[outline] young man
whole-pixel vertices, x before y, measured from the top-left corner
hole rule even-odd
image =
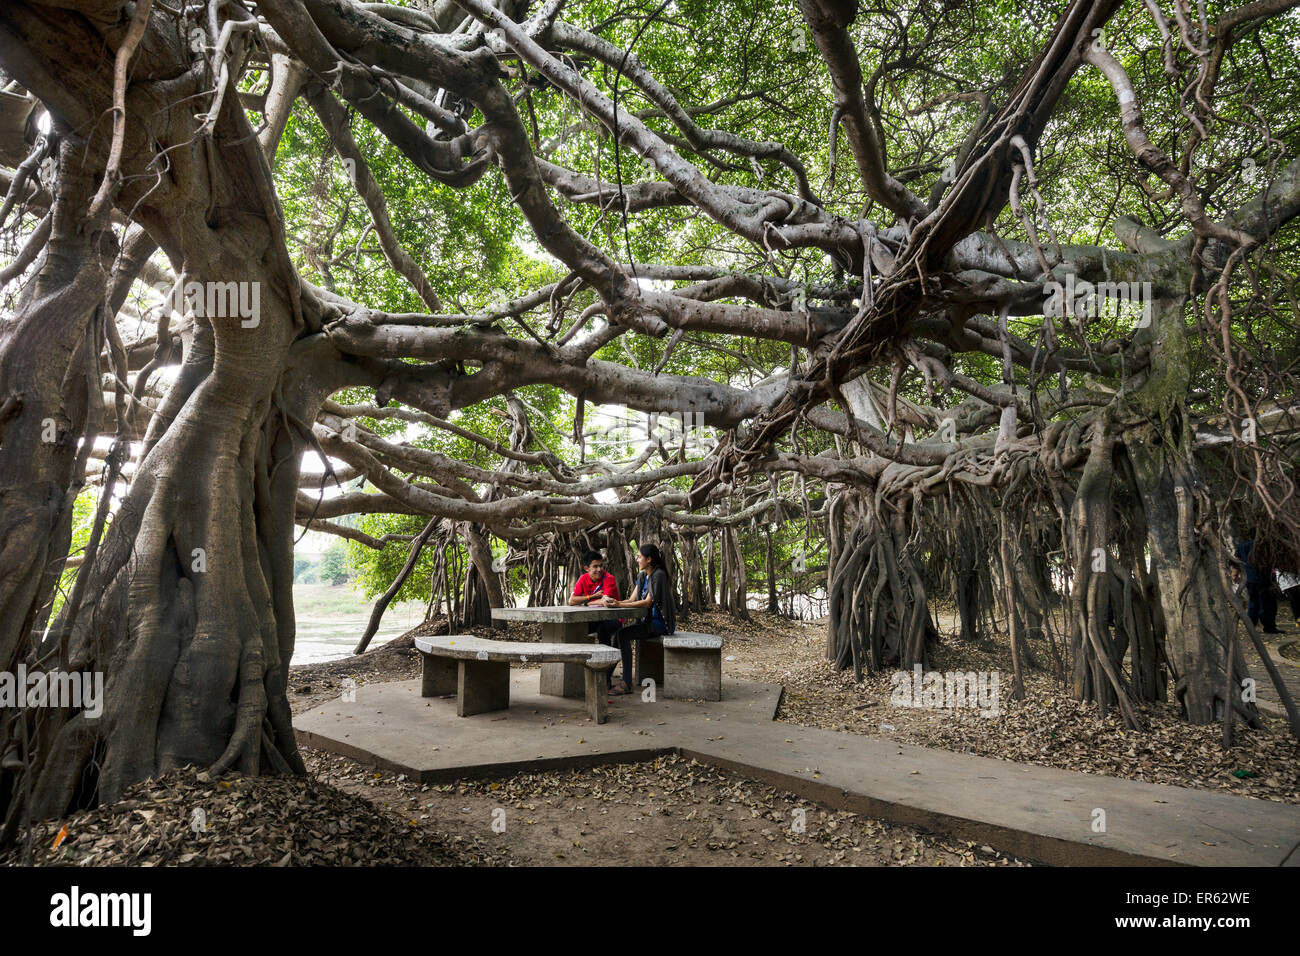
[[[582,557],[582,563],[585,571],[578,579],[568,603],[575,606],[594,604],[607,597],[618,601],[621,595],[615,577],[604,570],[603,557],[599,552],[593,550],[585,553]],[[621,626],[621,621],[615,620],[593,622],[600,643],[611,644],[612,636]]]

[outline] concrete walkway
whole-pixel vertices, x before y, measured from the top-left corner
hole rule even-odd
[[[1278,670],[1293,701],[1300,707],[1300,664],[1281,654],[1283,648],[1300,640],[1293,625],[1283,624],[1283,633],[1262,635],[1271,660]],[[1257,706],[1268,714],[1285,719],[1286,715],[1285,709],[1272,680],[1250,641],[1244,638],[1244,657],[1252,675],[1256,680]]]
[[[333,701],[295,719],[300,744],[352,756],[364,763],[430,782],[641,760],[672,751],[793,792],[807,800],[889,821],[920,826],[1044,863],[1063,865],[1127,865],[1300,866],[1300,806],[1067,771],[895,743],[890,740],[774,722],[781,691],[780,686],[727,679],[721,703],[636,697],[611,699],[609,723],[597,726],[584,717],[582,701],[539,695],[537,669],[512,672],[510,710],[458,719],[454,699],[421,699],[419,681],[361,685],[353,702]]]

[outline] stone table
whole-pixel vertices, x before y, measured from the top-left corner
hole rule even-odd
[[[539,607],[491,608],[492,621],[519,621],[540,623],[542,627],[542,641],[557,643],[595,643],[594,635],[588,633],[589,622],[633,618],[639,609],[562,605]],[[541,668],[540,693],[566,697],[583,697],[585,693],[584,665],[580,664],[544,663]]]

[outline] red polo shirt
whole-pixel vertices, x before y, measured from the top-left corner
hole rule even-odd
[[[603,573],[599,584],[593,581],[588,573],[584,572],[579,578],[575,584],[573,595],[585,597],[600,593],[617,600],[621,598],[619,588],[613,575],[608,572]]]

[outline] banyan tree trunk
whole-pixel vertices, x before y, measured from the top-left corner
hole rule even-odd
[[[722,532],[722,543],[726,559],[724,566],[724,588],[727,593],[727,609],[734,616],[744,620],[749,620],[747,589],[747,573],[740,541],[740,532],[734,527],[725,527]]]
[[[1012,697],[1021,701],[1024,697],[1024,645],[1026,640],[1024,624],[1021,618],[1022,611],[1015,590],[1016,574],[1015,570],[1017,545],[1012,539],[1012,520],[1005,505],[1000,513],[999,540],[999,557],[1004,589],[1004,599],[1008,610],[1007,623],[1011,647],[1013,667]]]
[[[1147,570],[1146,553],[1150,534],[1143,502],[1137,490],[1138,485],[1130,456],[1122,447],[1117,454],[1117,471],[1123,478],[1125,509],[1130,528],[1129,532],[1120,535],[1117,549],[1121,568],[1128,581],[1114,610],[1117,650],[1122,657],[1127,649],[1132,693],[1135,700],[1151,702],[1166,700],[1168,676],[1163,660],[1165,652],[1164,613],[1162,609],[1157,578]]]
[[[702,611],[707,609],[710,603],[705,594],[704,574],[701,562],[701,557],[697,535],[687,532],[680,536],[682,558],[681,565],[682,578],[681,582],[682,604],[683,611]]]
[[[471,562],[467,566],[467,571],[464,584],[463,617],[459,623],[460,627],[492,626],[491,610],[492,606],[488,589],[484,583],[484,579],[476,565]]]
[[[30,805],[34,817],[64,813],[84,772],[95,774],[99,799],[114,800],[132,782],[190,763],[215,770],[305,772],[297,753],[284,686],[293,645],[292,572],[293,513],[301,447],[285,426],[286,415],[271,412],[294,327],[288,303],[263,290],[261,323],[257,329],[217,327],[214,334],[195,334],[176,391],[194,381],[173,422],[146,453],[94,564],[80,571],[91,576],[86,592],[100,596],[55,623],[54,632],[67,639],[69,670],[106,672],[105,713],[91,726],[82,715],[56,714],[30,749],[41,758]]]
[[[539,599],[540,595],[545,590],[543,568],[546,558],[544,551],[538,545],[539,539],[533,538],[528,541],[525,560],[526,571],[529,589],[526,606],[539,606],[545,603]]]
[[[443,530],[434,536],[433,561],[430,577],[430,592],[425,617],[426,621],[434,620],[443,613],[443,608],[445,603],[447,618],[451,619],[451,603],[447,585],[447,552],[451,535],[445,525]]]
[[[1024,646],[1026,666],[1035,668],[1037,664],[1033,651],[1033,642],[1041,640],[1045,632],[1045,620],[1050,611],[1048,600],[1050,592],[1045,572],[1045,567],[1037,541],[1027,535],[1023,526],[1015,556],[1015,577],[1019,585],[1018,591],[1027,641]]]
[[[1071,596],[1071,649],[1073,662],[1072,693],[1076,700],[1095,701],[1102,716],[1118,704],[1127,726],[1136,730],[1142,727],[1121,671],[1121,661],[1111,634],[1118,565],[1112,550],[1112,495],[1114,430],[1107,414],[1095,422],[1091,448],[1070,514],[1070,531],[1075,565]]]
[[[469,572],[466,579],[466,625],[493,625],[490,608],[499,608],[504,606],[500,574],[492,569],[493,561],[491,547],[486,534],[480,525],[467,522],[461,526],[469,557]]]
[[[1153,574],[1163,613],[1166,654],[1175,679],[1174,693],[1191,723],[1209,723],[1223,716],[1225,707],[1232,707],[1252,727],[1260,722],[1254,703],[1243,701],[1240,689],[1248,673],[1239,649],[1228,652],[1238,622],[1226,595],[1223,548],[1206,533],[1214,508],[1194,470],[1191,427],[1182,404],[1191,374],[1185,334],[1183,300],[1158,300],[1149,332],[1152,346],[1151,371],[1146,381],[1125,398],[1125,410],[1144,423],[1126,429],[1124,444],[1143,509]]]
[[[773,615],[779,614],[776,584],[775,564],[771,531],[765,531],[766,542],[765,555],[765,570],[767,582],[768,602],[768,612]]]
[[[12,317],[0,324],[0,508],[0,668],[12,670],[51,595],[70,540],[72,519],[70,488],[80,486],[86,459],[77,444],[98,421],[101,408],[99,357],[106,313],[104,289],[108,276],[103,264],[112,262],[117,247],[110,229],[80,229],[98,180],[94,156],[84,139],[67,133],[61,142],[57,161],[60,186],[52,210],[51,238],[34,276],[23,291]],[[30,361],[33,356],[58,356],[58,360]]]
[[[954,553],[948,555],[949,567],[951,572],[953,592],[960,628],[958,639],[965,643],[973,643],[979,640],[981,581],[980,569],[984,565],[986,558],[974,544],[972,523],[967,523],[956,537]]]
[[[724,600],[718,589],[718,568],[716,559],[717,547],[717,535],[711,531],[706,537],[707,571],[707,583],[709,595],[709,603],[713,605],[724,606]]]
[[[1239,649],[1230,660],[1227,652],[1228,636],[1239,625],[1220,584],[1224,576],[1222,548],[1213,547],[1200,536],[1213,506],[1195,486],[1184,460],[1165,437],[1152,429],[1126,442],[1144,505],[1153,576],[1164,621],[1164,644],[1175,679],[1174,693],[1192,723],[1209,723],[1222,718],[1224,706],[1233,706],[1249,725],[1259,725],[1255,704],[1244,702],[1239,692],[1248,672]],[[1146,680],[1155,663],[1147,662],[1138,671]],[[1239,691],[1225,697],[1228,682]]]
[[[828,600],[828,621],[825,651],[827,659],[834,661],[839,657],[838,632],[831,616],[831,595],[839,560],[844,551],[845,509],[850,497],[844,491],[837,491],[830,496],[827,505],[827,548],[828,558],[826,572],[826,592]],[[839,664],[841,668],[847,665]]]
[[[858,496],[844,509],[851,528],[832,571],[828,592],[830,640],[828,655],[838,669],[852,666],[859,680],[865,671],[894,667],[909,669],[918,663],[928,667],[929,649],[938,638],[929,615],[923,568],[909,543],[908,512],[883,517],[877,509],[879,504],[865,496]]]
[[[226,98],[212,136],[197,134],[192,97],[201,91],[184,37],[179,34],[148,47],[146,70],[175,86],[167,108],[140,84],[128,89],[126,111],[134,120],[123,142],[120,197],[188,281],[257,290],[255,314],[198,315],[187,333],[181,370],[147,437],[139,464],[94,557],[79,569],[80,601],[66,605],[40,647],[27,640],[34,611],[50,601],[39,578],[67,540],[50,522],[78,474],[66,481],[84,418],[79,409],[104,329],[92,334],[82,283],[92,285],[105,322],[113,320],[98,259],[102,236],[76,237],[87,191],[76,169],[60,170],[60,197],[71,214],[55,224],[40,283],[26,307],[49,312],[44,330],[19,322],[0,344],[6,384],[37,355],[68,355],[53,395],[54,378],[34,382],[4,434],[4,462],[14,461],[9,444],[34,433],[28,417],[54,415],[61,425],[57,449],[26,448],[46,468],[43,511],[4,506],[4,516],[25,514],[25,523],[4,527],[4,553],[24,549],[36,575],[0,576],[0,627],[4,627],[5,670],[21,662],[104,674],[104,714],[44,707],[36,720],[9,721],[7,751],[20,750],[24,769],[0,769],[0,807],[9,836],[21,818],[59,815],[77,800],[115,801],[129,784],[189,763],[221,771],[302,773],[284,685],[295,636],[292,600],[294,509],[306,429],[333,383],[306,379],[290,359],[296,340],[310,335],[298,280],[283,250],[268,168],[237,97]],[[28,41],[19,79],[39,95],[54,75],[111,127],[114,59],[76,14],[48,7],[44,20],[6,5],[7,32],[58,31],[62,49],[54,71],[38,62],[52,47]],[[72,137],[64,146],[97,183],[97,154]],[[168,171],[161,178],[149,164],[165,153]],[[83,44],[82,56],[66,57],[67,44]],[[52,337],[37,349],[31,333]],[[47,19],[69,18],[65,28]]]

